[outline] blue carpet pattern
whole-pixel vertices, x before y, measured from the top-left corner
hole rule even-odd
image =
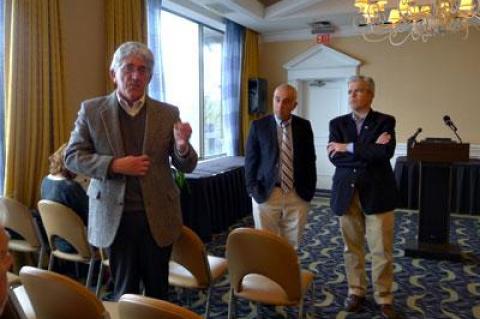
[[[480,319],[480,221],[479,217],[463,216],[453,216],[451,226],[451,241],[459,244],[463,252],[469,256],[463,263],[408,258],[403,256],[403,249],[406,241],[415,238],[417,213],[399,209],[396,213],[394,250],[395,260],[395,307],[401,318],[426,318],[430,319],[457,318]],[[366,306],[361,314],[350,314],[343,311],[343,302],[347,293],[347,286],[342,253],[343,245],[337,218],[331,213],[327,199],[317,198],[312,202],[313,206],[306,229],[304,243],[299,252],[302,267],[315,272],[315,295],[313,299],[308,294],[305,308],[308,318],[357,318],[367,319],[380,318],[379,311],[373,300],[371,286],[368,293]],[[227,318],[227,311],[229,282],[227,276],[217,283],[213,293],[210,318]],[[260,310],[263,318],[298,318],[298,308],[262,306]],[[207,246],[208,251],[213,255],[224,256],[226,233],[215,236]],[[237,300],[237,318],[256,318],[255,305],[243,300]],[[200,314],[204,312],[205,294],[201,292],[189,296],[189,308]],[[247,217],[231,228],[252,226],[252,217]],[[172,295],[172,301],[186,306],[184,294]]]

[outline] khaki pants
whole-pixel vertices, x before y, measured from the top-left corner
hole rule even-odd
[[[310,208],[310,203],[305,201],[297,195],[295,191],[283,193],[280,187],[275,187],[267,201],[258,205],[252,198],[253,213],[255,228],[260,229],[268,230],[288,240],[291,245],[296,249],[299,245],[303,237],[304,228]]]
[[[356,190],[351,204],[346,214],[340,217],[340,225],[345,247],[344,250],[344,259],[349,289],[348,294],[354,294],[360,296],[365,296],[367,288],[367,278],[365,268],[365,237],[366,235],[368,247],[372,257],[372,280],[374,291],[374,297],[377,304],[391,304],[393,301],[392,289],[393,275],[393,241],[394,215],[392,211],[379,214],[367,215],[362,212],[358,194]]]

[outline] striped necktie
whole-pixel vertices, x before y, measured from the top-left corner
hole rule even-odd
[[[284,193],[287,193],[293,189],[293,153],[291,140],[288,128],[290,123],[284,120],[281,124],[282,130],[282,134],[281,153],[280,157],[281,161],[281,188]]]

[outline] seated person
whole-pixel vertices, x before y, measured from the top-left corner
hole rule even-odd
[[[82,185],[75,181],[76,174],[73,173],[66,168],[64,162],[64,155],[66,144],[64,144],[52,155],[49,157],[50,165],[50,174],[43,179],[41,187],[41,198],[57,202],[62,204],[70,208],[81,217],[85,225],[87,225],[88,219],[88,197]],[[54,241],[55,246],[60,250],[66,252],[75,252],[74,248],[65,241],[59,238],[55,238]]]
[[[3,227],[0,224],[0,315],[2,314],[8,299],[8,286],[7,273],[12,265],[13,259],[8,250],[8,242],[9,238]],[[0,318],[4,318],[1,315]]]

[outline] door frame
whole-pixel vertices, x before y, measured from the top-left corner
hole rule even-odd
[[[289,61],[283,67],[287,70],[288,78],[288,83],[297,88],[297,100],[298,104],[293,113],[303,117],[305,116],[305,108],[304,101],[308,100],[305,95],[307,91],[306,88],[311,80],[328,81],[334,80],[344,84],[346,93],[348,90],[348,79],[352,76],[359,74],[359,69],[361,65],[361,61],[347,55],[324,45],[320,44],[313,47]],[[325,133],[328,137],[328,132],[322,132],[320,137],[314,136],[315,140],[324,138]],[[317,176],[328,176],[321,172],[317,166]],[[345,105],[341,110],[347,110],[349,106]],[[318,155],[320,150],[316,150]]]
[[[361,61],[322,44],[318,44],[303,53],[295,57],[282,66],[287,72],[288,83],[297,88],[297,100],[298,104],[294,113],[300,116],[303,116],[304,86],[309,84],[305,83],[310,80],[345,80],[345,88],[347,91],[348,85],[347,80],[352,76],[359,74],[359,69],[361,65]]]

